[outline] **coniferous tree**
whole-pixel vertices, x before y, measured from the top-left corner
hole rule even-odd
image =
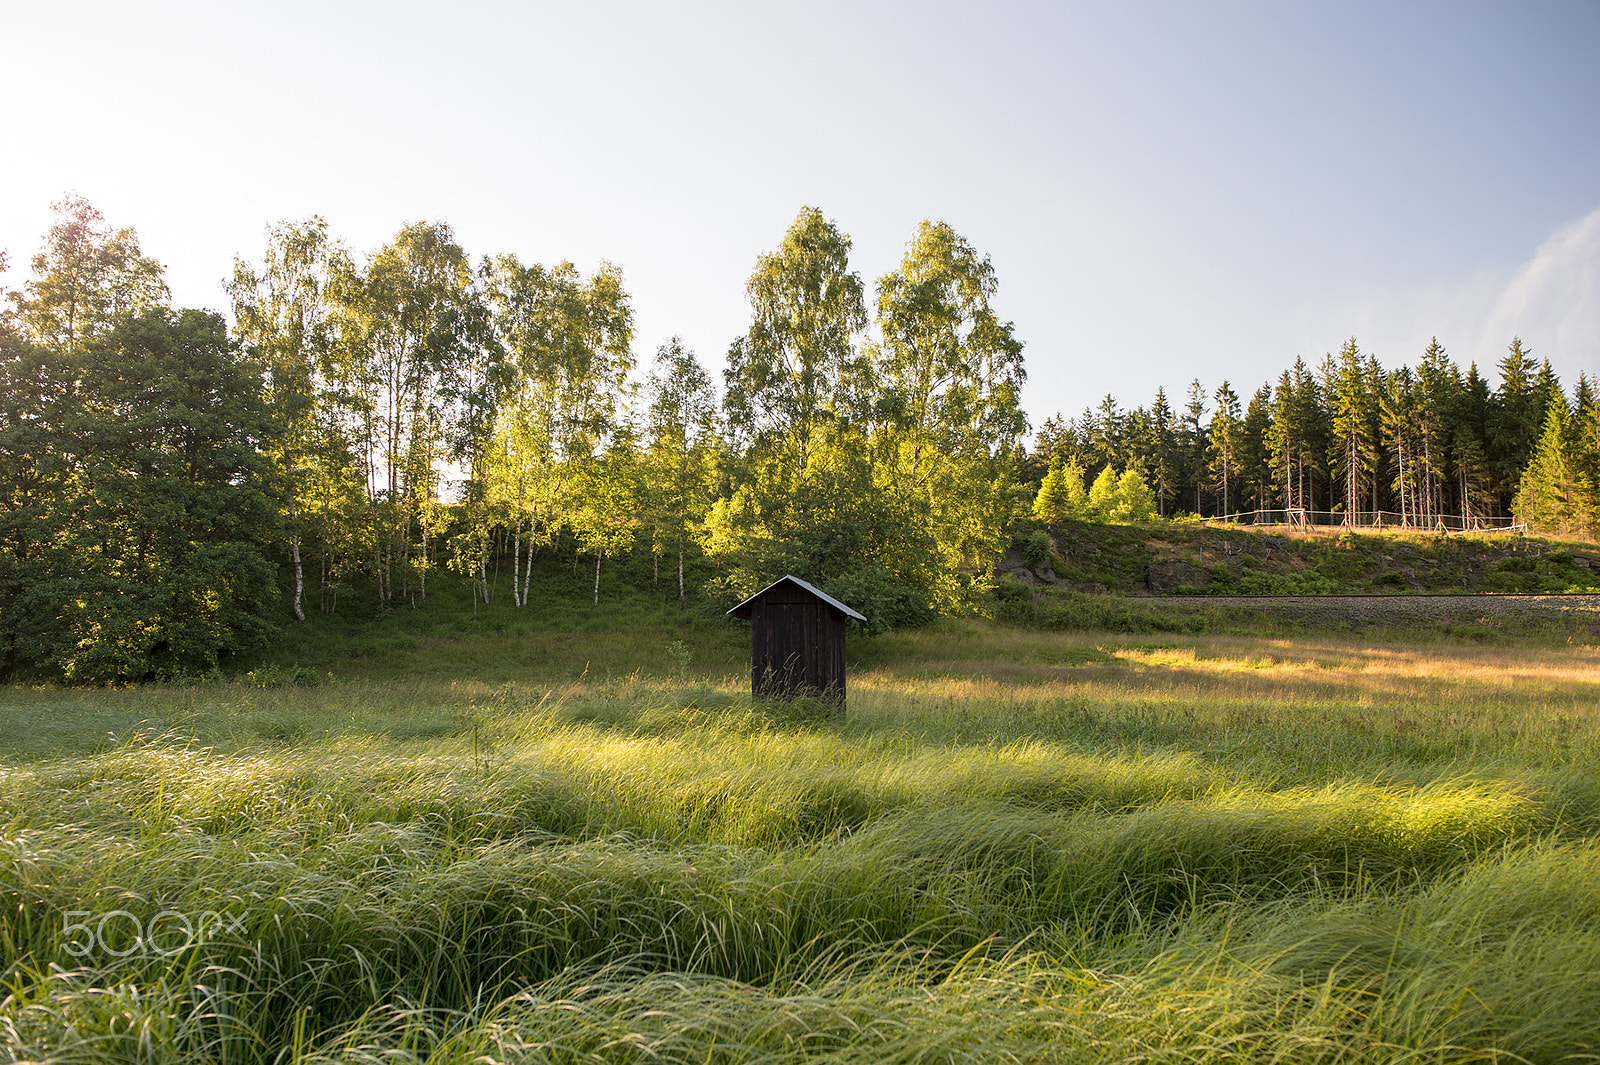
[[[1584,374],[1580,374],[1568,427],[1568,450],[1572,460],[1582,509],[1581,516],[1586,536],[1594,537],[1600,530],[1600,399],[1592,382]]]
[[[1229,515],[1235,502],[1232,490],[1237,480],[1243,426],[1239,398],[1225,379],[1214,394],[1216,405],[1209,427],[1208,440],[1209,472],[1212,484],[1220,497],[1219,515]]]
[[[1087,513],[1093,521],[1104,523],[1112,521],[1117,505],[1118,476],[1112,466],[1108,464],[1100,472],[1089,489],[1087,504]]]
[[[1325,366],[1325,389],[1332,411],[1332,423],[1335,445],[1332,464],[1338,475],[1346,523],[1365,523],[1361,516],[1367,495],[1367,486],[1374,473],[1377,457],[1376,437],[1373,431],[1376,411],[1375,394],[1355,339],[1351,337],[1342,348],[1337,363],[1330,359]]]
[[[1564,399],[1558,395],[1550,404],[1543,433],[1531,460],[1520,481],[1513,509],[1516,518],[1534,531],[1563,535],[1587,535],[1588,500],[1584,498],[1578,466],[1569,444],[1568,413]]]
[[[1110,511],[1110,520],[1122,524],[1145,524],[1157,518],[1154,495],[1137,465],[1130,465],[1117,480],[1115,502]]]
[[[1088,515],[1088,497],[1084,482],[1084,469],[1074,461],[1063,465],[1054,463],[1043,480],[1035,500],[1032,513],[1036,520],[1055,523],[1070,519],[1081,520]]]
[[[1204,422],[1205,408],[1205,394],[1198,377],[1189,384],[1184,410],[1177,434],[1177,445],[1181,459],[1181,476],[1193,490],[1194,514],[1203,514],[1202,490],[1205,482],[1206,455],[1208,444]]]
[[[1246,409],[1240,431],[1239,446],[1239,465],[1242,488],[1247,494],[1252,509],[1261,510],[1271,508],[1273,501],[1274,475],[1271,446],[1273,406],[1273,392],[1270,384],[1263,384],[1253,395]]]
[[[1086,469],[1093,470],[1117,462],[1125,451],[1125,415],[1120,411],[1116,399],[1108,393],[1095,408],[1085,410],[1081,418],[1083,429]]]
[[[1163,388],[1158,387],[1149,415],[1149,442],[1142,456],[1124,455],[1119,457],[1126,463],[1141,458],[1151,472],[1158,513],[1162,516],[1166,515],[1169,500],[1175,500],[1178,494],[1180,476],[1179,456],[1184,453],[1174,423],[1174,417]]]
[[[1460,511],[1467,526],[1473,528],[1478,520],[1499,512],[1494,497],[1489,445],[1492,403],[1488,385],[1473,362],[1464,378],[1451,415],[1451,436]]]
[[[1523,348],[1520,337],[1513,337],[1506,356],[1498,363],[1502,382],[1493,397],[1489,427],[1489,461],[1492,486],[1502,512],[1507,511],[1543,426],[1543,416],[1534,387],[1536,371],[1530,354]]]
[[[1301,358],[1297,358],[1293,369],[1284,371],[1271,401],[1271,422],[1267,442],[1272,456],[1274,475],[1281,491],[1284,508],[1291,512],[1308,512],[1316,509],[1316,492],[1323,469],[1322,464],[1327,451],[1327,433],[1317,382]]]

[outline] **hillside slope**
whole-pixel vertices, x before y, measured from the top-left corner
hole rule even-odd
[[[1017,537],[999,567],[1002,574],[1031,587],[1053,586],[1076,592],[1130,595],[1210,595],[1464,592],[1469,593],[1533,593],[1600,592],[1600,546],[1509,535],[1451,536],[1412,532],[1343,532],[1336,529],[1290,533],[1198,524],[1142,527],[1068,522],[1039,527]]]

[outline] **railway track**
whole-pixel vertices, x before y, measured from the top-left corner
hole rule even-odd
[[[1343,594],[1307,596],[1238,595],[1165,597],[1167,602],[1190,601],[1199,604],[1251,606],[1263,609],[1323,614],[1333,619],[1385,622],[1466,620],[1506,614],[1534,616],[1570,615],[1575,612],[1600,623],[1600,594],[1531,595],[1504,593],[1419,593],[1379,595]]]

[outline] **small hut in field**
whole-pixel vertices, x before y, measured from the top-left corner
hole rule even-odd
[[[752,621],[752,693],[756,696],[819,695],[834,703],[842,713],[845,703],[845,627],[847,619],[866,620],[864,616],[801,579],[788,574],[730,609],[727,614]]]

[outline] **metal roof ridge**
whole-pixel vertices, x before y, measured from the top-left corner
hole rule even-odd
[[[778,585],[788,581],[796,584],[815,595],[848,616],[862,622],[868,621],[863,615],[804,580],[790,574],[786,574],[745,599],[726,612],[730,614],[740,609]]]

